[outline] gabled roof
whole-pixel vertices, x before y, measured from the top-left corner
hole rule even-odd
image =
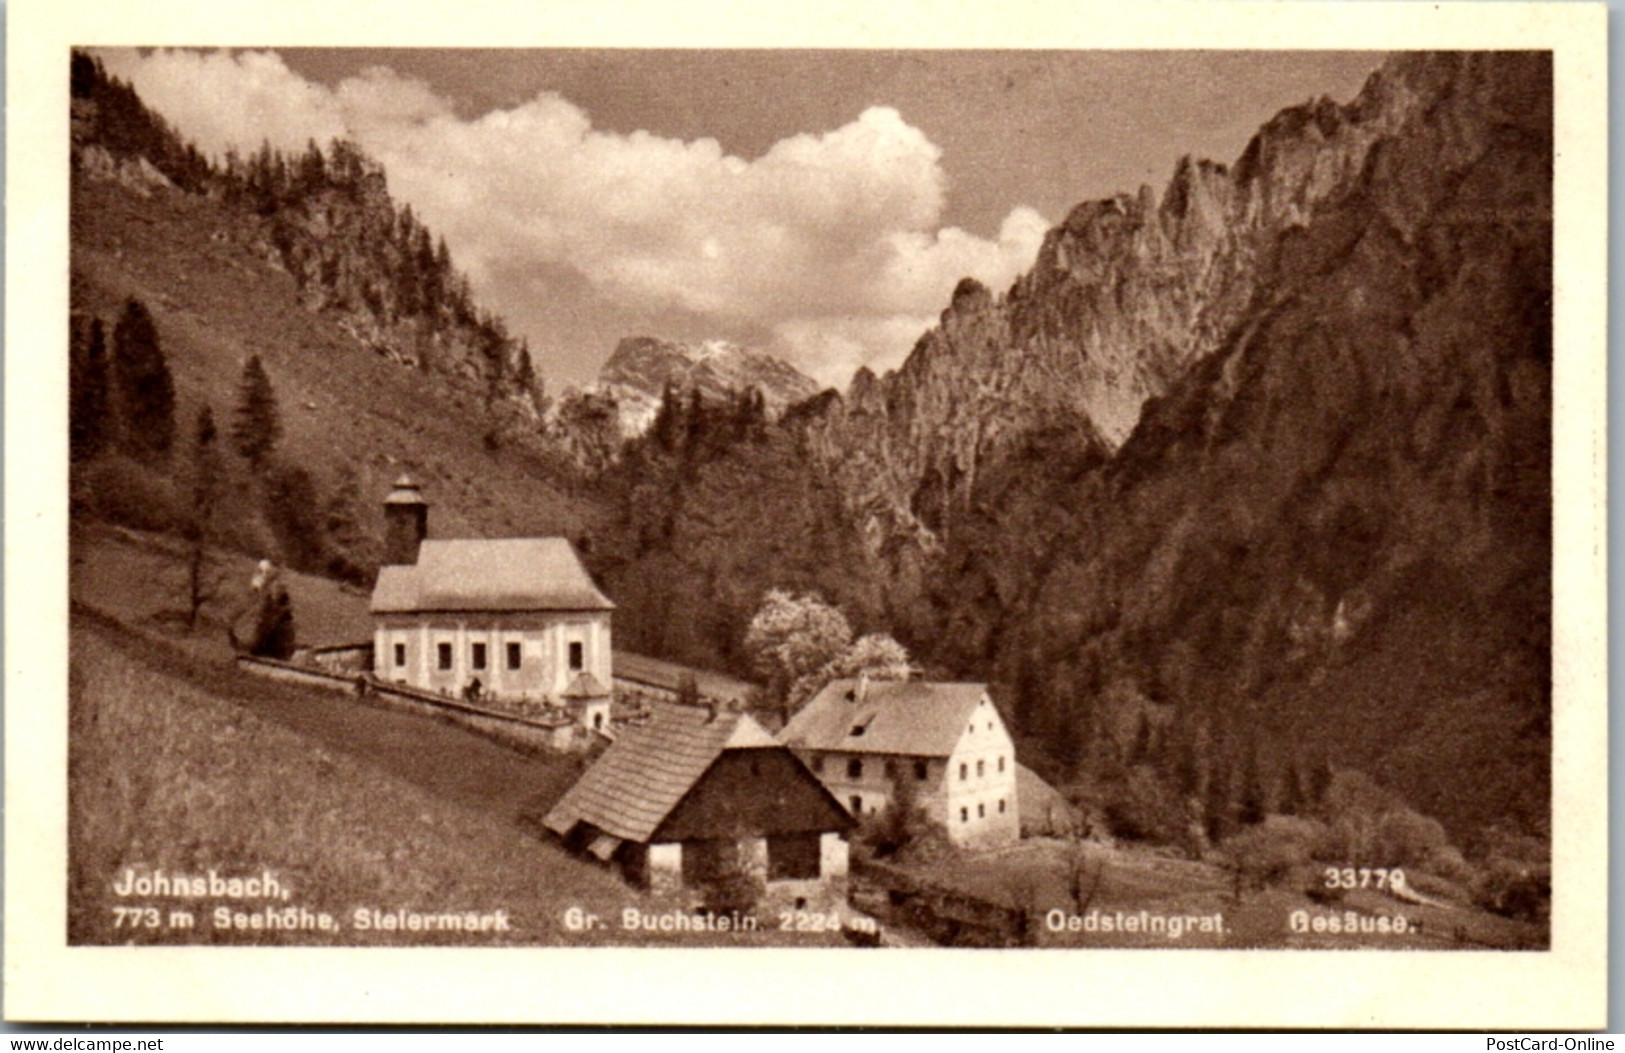
[[[617,738],[543,819],[546,827],[563,837],[582,822],[616,838],[644,843],[726,749],[777,748],[782,745],[746,713],[713,712],[705,708],[656,703],[647,724],[624,727]]]
[[[370,601],[373,613],[398,613],[428,611],[455,611],[610,610],[614,606],[597,588],[566,538],[424,540],[416,564],[382,566]]]
[[[562,693],[561,697],[568,699],[597,699],[610,697],[610,692],[589,672],[584,671],[577,674]]]
[[[869,680],[866,690],[859,691],[859,680],[844,679],[831,682],[798,712],[780,734],[781,741],[796,748],[937,757],[949,756],[969,726],[970,716],[986,695],[985,684]]]

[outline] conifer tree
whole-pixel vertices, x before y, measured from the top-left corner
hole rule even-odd
[[[188,629],[195,629],[203,605],[214,596],[220,583],[220,577],[210,565],[208,549],[222,484],[222,472],[217,445],[217,431],[211,407],[206,404],[200,408],[194,429],[192,453],[192,483],[191,504],[185,531],[188,545]]]
[[[1254,825],[1262,822],[1265,817],[1266,807],[1262,775],[1256,742],[1249,742],[1245,748],[1237,807],[1237,819],[1244,825]]]
[[[281,438],[281,428],[275,392],[258,356],[250,356],[244,367],[240,386],[239,401],[231,435],[234,448],[258,472]]]
[[[75,354],[71,374],[70,440],[71,456],[77,460],[94,458],[105,449],[114,429],[110,403],[108,358],[103,325],[99,318],[91,321],[83,348]]]
[[[175,429],[174,411],[175,397],[173,381],[161,349],[155,324],[147,308],[139,300],[129,298],[115,327],[113,367],[123,427],[123,442],[132,454],[149,459],[166,457],[173,444]]]

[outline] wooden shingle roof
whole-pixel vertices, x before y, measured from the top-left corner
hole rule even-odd
[[[565,837],[582,822],[623,841],[646,842],[665,818],[726,749],[779,747],[779,743],[749,715],[657,702],[647,724],[628,726],[544,818],[544,826]]]
[[[373,613],[405,613],[429,611],[524,611],[547,610],[592,611],[613,609],[613,603],[599,591],[565,537],[504,539],[444,539],[423,541],[415,564],[382,566],[370,600]]]
[[[947,757],[967,730],[970,715],[986,696],[985,684],[871,680],[862,690],[857,680],[844,679],[831,682],[808,702],[783,729],[779,738],[792,748],[932,757]]]

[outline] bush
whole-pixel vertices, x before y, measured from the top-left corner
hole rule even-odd
[[[1533,922],[1544,922],[1550,918],[1551,874],[1549,865],[1524,863],[1498,856],[1488,865],[1474,890],[1474,902],[1484,909],[1506,917]]]
[[[1177,794],[1171,791],[1150,766],[1142,765],[1131,768],[1123,779],[1103,788],[1105,818],[1111,833],[1121,839],[1171,843],[1179,843],[1185,837],[1187,821],[1186,809]]]
[[[135,529],[156,532],[178,533],[187,521],[186,505],[172,480],[166,474],[128,456],[111,455],[97,459],[75,473],[74,488],[74,503],[96,518]]]
[[[931,820],[917,803],[906,782],[899,782],[897,791],[880,812],[861,817],[856,839],[859,843],[869,847],[877,858],[889,857],[898,862],[929,863],[953,855],[954,848],[943,826]]]
[[[277,539],[285,563],[294,569],[323,574],[327,569],[326,529],[322,517],[323,502],[318,484],[310,472],[296,465],[278,462],[267,465],[265,480],[265,517]]]
[[[743,915],[754,911],[765,892],[765,883],[761,875],[741,858],[736,846],[732,846],[733,850],[725,853],[712,870],[702,887],[702,908],[719,915],[737,912]]]
[[[1428,871],[1451,880],[1471,880],[1473,872],[1438,821],[1407,806],[1403,800],[1359,772],[1347,770],[1337,772],[1320,808],[1329,829],[1314,858],[1333,865],[1380,868],[1403,868],[1413,872]]]
[[[1388,861],[1382,865],[1419,869],[1427,867],[1431,861],[1448,851],[1455,852],[1442,825],[1438,821],[1405,807],[1398,807],[1380,817],[1376,829],[1376,851],[1378,858]]]
[[[1237,872],[1238,881],[1254,888],[1281,883],[1293,877],[1295,873],[1312,866],[1317,853],[1329,837],[1325,824],[1315,820],[1289,816],[1270,815],[1261,823],[1247,828],[1225,840],[1220,848]]]

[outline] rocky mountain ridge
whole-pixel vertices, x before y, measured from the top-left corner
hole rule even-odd
[[[787,363],[766,353],[721,340],[685,343],[644,336],[623,338],[600,370],[592,391],[616,401],[623,437],[632,438],[645,433],[656,417],[662,396],[668,387],[684,398],[694,391],[707,400],[718,401],[753,389],[761,393],[768,417],[775,420],[790,406],[819,392],[817,383]]]
[[[838,474],[877,546],[904,539],[931,550],[950,504],[965,502],[982,464],[996,459],[1034,429],[1063,428],[1108,452],[1122,445],[1139,420],[1141,409],[1229,336],[1256,297],[1277,238],[1344,194],[1360,174],[1373,144],[1402,130],[1427,110],[1430,86],[1413,63],[1395,62],[1374,73],[1358,98],[1346,106],[1322,98],[1283,111],[1259,130],[1234,167],[1183,157],[1160,198],[1151,188],[1079,205],[1046,236],[1034,266],[1000,296],[967,278],[956,290],[937,327],[925,333],[901,368],[881,379],[861,370],[813,436],[822,461]]]
[[[241,246],[295,280],[304,309],[328,315],[357,342],[389,361],[447,378],[484,398],[487,410],[510,426],[537,422],[541,382],[525,342],[509,335],[501,319],[477,306],[465,276],[456,270],[443,239],[437,239],[412,213],[392,200],[383,168],[348,140],[335,140],[324,148],[311,141],[304,153],[288,156],[265,145],[248,157],[229,152],[221,163],[209,163],[143,104],[131,87],[112,77],[90,55],[74,53],[71,162],[75,171],[94,181],[115,182],[142,196],[164,188],[228,204],[233,221],[214,233],[215,239]]]

